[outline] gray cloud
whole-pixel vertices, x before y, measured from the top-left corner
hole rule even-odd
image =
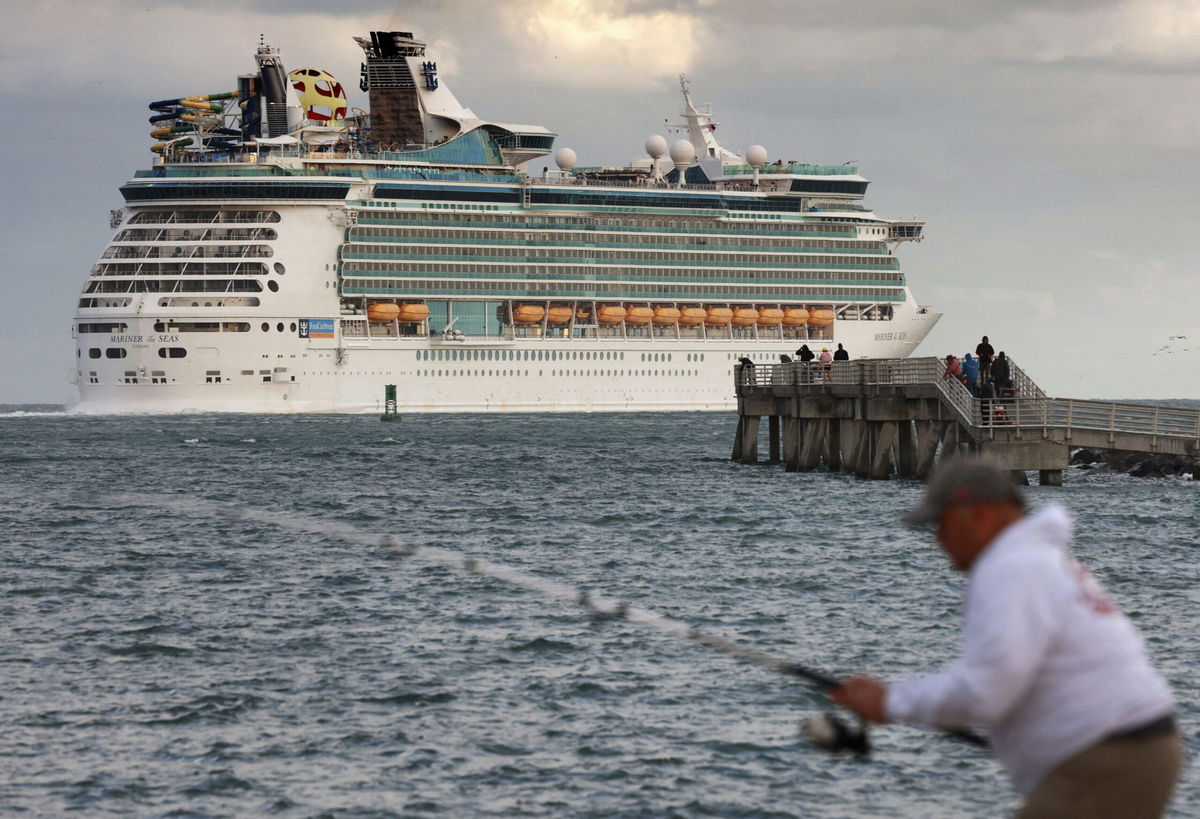
[[[0,401],[62,400],[74,353],[67,329],[80,286],[107,239],[107,211],[121,204],[116,188],[136,169],[150,164],[146,101],[166,96],[221,90],[250,66],[259,31],[281,46],[288,65],[325,67],[353,88],[360,55],[350,36],[375,28],[408,27],[431,43],[448,86],[482,116],[547,125],[589,165],[625,162],[679,109],[674,74],[687,70],[699,100],[713,100],[725,142],[738,149],[759,141],[777,157],[824,162],[855,160],[874,183],[867,199],[885,215],[928,218],[928,241],[900,251],[917,299],[947,311],[922,353],[966,352],[986,332],[1055,392],[1066,395],[1200,397],[1193,354],[1149,358],[1165,333],[1200,336],[1195,267],[1189,241],[1200,210],[1188,186],[1200,168],[1200,114],[1190,102],[1200,90],[1200,22],[1192,4],[1168,0],[1010,2],[899,0],[871,4],[706,0],[437,0],[362,0],[337,4],[277,0],[81,4],[50,0],[9,11],[14,23],[0,32],[0,87],[11,112],[0,162],[6,185],[2,241],[10,264],[0,283],[0,337],[14,354],[0,358]]]

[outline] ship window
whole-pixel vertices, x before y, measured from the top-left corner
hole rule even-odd
[[[291,332],[295,332],[297,329],[297,325],[295,322],[291,322],[289,326],[289,328]]]
[[[95,359],[99,359],[101,356],[101,348],[90,348],[88,352],[90,358]]]
[[[80,323],[78,326],[78,333],[123,333],[127,331],[128,327],[125,323],[118,323],[108,322],[106,323]]]
[[[263,322],[261,326],[261,330],[264,332],[268,332],[270,328],[270,326],[268,322]]]
[[[279,262],[274,262],[273,268],[276,274],[280,275],[284,275],[286,271],[283,264]],[[328,264],[325,268],[328,269]]]
[[[279,287],[278,283],[274,280],[269,280],[267,284],[268,288],[271,292],[278,292]]]
[[[158,349],[158,356],[162,358],[182,358],[186,357],[187,353],[186,349],[174,347],[168,348],[164,347]]]
[[[127,355],[127,350],[124,348],[106,348],[106,357],[110,359],[124,359]]]

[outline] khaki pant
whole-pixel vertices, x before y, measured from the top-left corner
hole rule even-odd
[[[1114,739],[1104,741],[1072,756],[1049,772],[1032,791],[1018,815],[1019,819],[1044,819],[1072,817],[1136,819],[1161,816],[1166,809],[1180,769],[1182,752],[1178,731],[1150,738]]]

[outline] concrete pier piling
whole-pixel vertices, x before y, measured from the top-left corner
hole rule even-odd
[[[1082,401],[1048,397],[1015,363],[1011,363],[1013,390],[1002,398],[983,400],[974,397],[960,381],[944,378],[944,364],[936,358],[836,361],[828,368],[799,362],[734,369],[739,418],[731,458],[746,463],[757,462],[761,417],[768,417],[770,461],[783,461],[787,472],[805,472],[820,468],[850,472],[861,478],[879,480],[895,475],[925,480],[940,459],[967,453],[986,455],[1014,473],[1014,480],[1026,481],[1026,471],[1036,471],[1041,485],[1061,486],[1071,447],[1190,454],[1200,453],[1200,411],[1113,402]]]

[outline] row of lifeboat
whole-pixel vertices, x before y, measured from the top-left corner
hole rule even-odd
[[[368,322],[386,322],[397,321],[403,323],[416,323],[424,321],[429,315],[429,309],[427,305],[419,303],[405,303],[377,302],[369,305],[367,312]]]
[[[773,326],[781,324],[795,327],[807,325],[828,326],[834,322],[834,310],[826,308],[731,307],[719,306],[700,307],[696,306],[657,306],[608,304],[596,306],[594,316],[590,309],[580,308],[574,311],[574,318],[581,323],[647,325],[722,326],[729,324],[736,326]],[[551,325],[567,324],[572,319],[572,308],[568,306],[552,306],[548,308],[535,304],[513,304],[512,315],[514,324],[538,324],[544,320]]]
[[[834,310],[826,308],[782,307],[658,306],[608,304],[596,306],[595,313],[582,307],[576,309],[569,305],[552,305],[548,308],[539,304],[516,303],[512,307],[512,322],[519,325],[539,324],[544,321],[551,325],[567,324],[573,318],[582,323],[642,325],[723,326],[728,324],[735,326],[830,326],[834,320]],[[424,321],[429,315],[428,305],[417,303],[374,302],[367,307],[368,321],[412,323]]]

